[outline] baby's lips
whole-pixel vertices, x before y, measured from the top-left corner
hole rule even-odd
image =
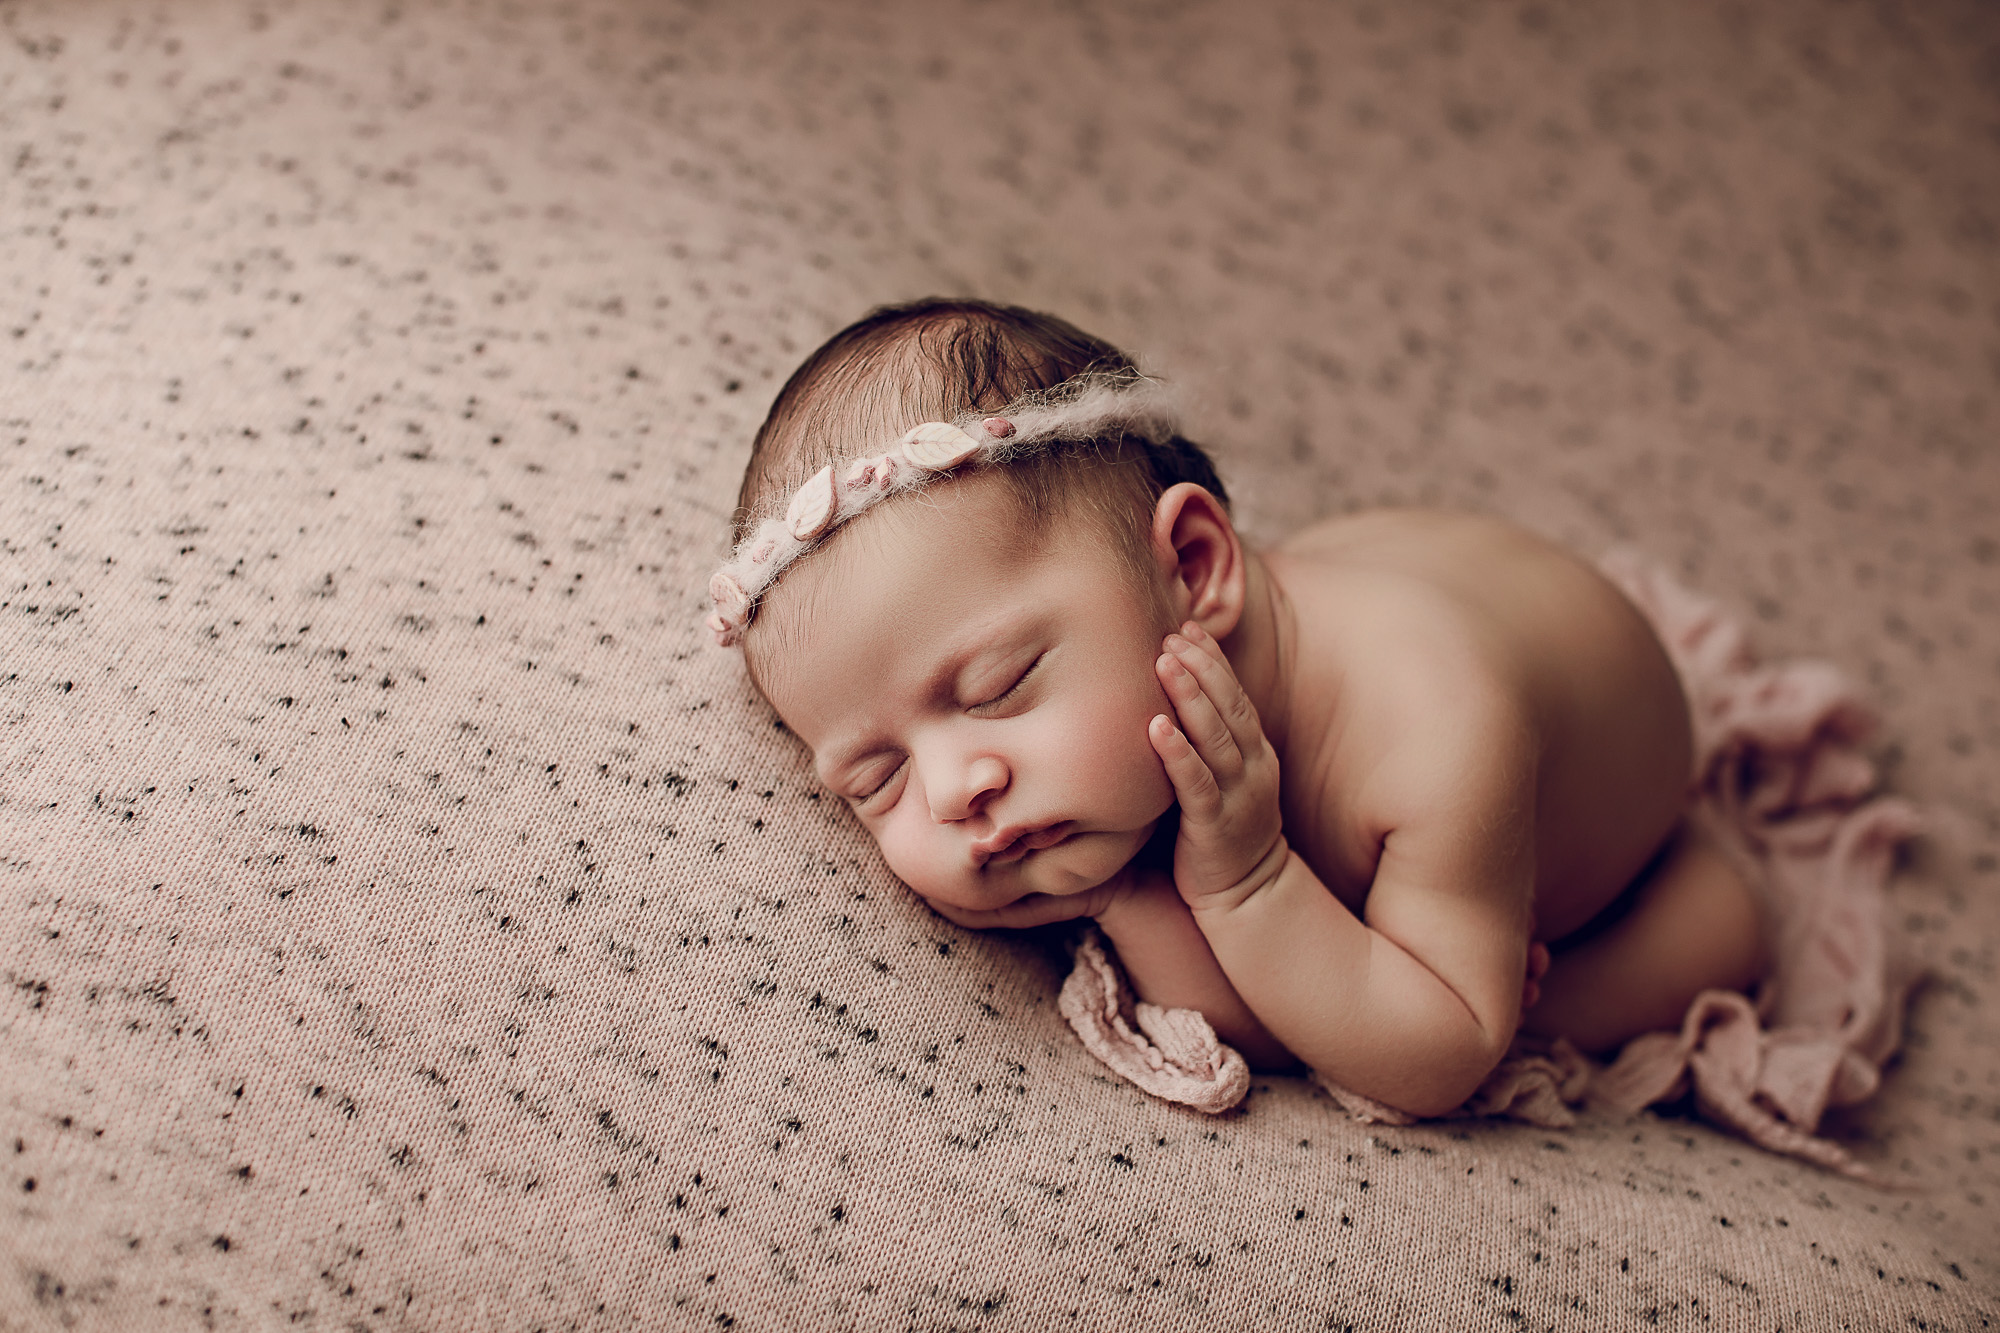
[[[1075,829],[1074,821],[1060,821],[1046,826],[1016,826],[1004,829],[973,844],[974,859],[982,865],[996,861],[1009,864],[1032,851],[1043,849],[1065,840]]]

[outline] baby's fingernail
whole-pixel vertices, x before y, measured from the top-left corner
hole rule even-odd
[[[1169,652],[1176,653],[1190,646],[1188,641],[1178,634],[1169,634],[1164,642]]]
[[[1205,637],[1204,631],[1197,623],[1190,621],[1183,628],[1183,633],[1190,641],[1199,642]]]

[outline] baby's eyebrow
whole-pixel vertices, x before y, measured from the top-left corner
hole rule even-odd
[[[992,636],[980,633],[963,641],[943,655],[925,680],[922,692],[927,699],[935,700],[948,697],[954,692],[956,681],[970,661],[985,651],[991,642]]]
[[[955,694],[957,680],[975,659],[1002,651],[1025,635],[1035,618],[1033,611],[1022,608],[1010,610],[975,627],[945,653],[924,684],[926,698],[950,700]]]
[[[836,775],[859,754],[858,750],[854,755],[842,755],[839,762],[828,762],[817,758],[814,765],[815,775],[824,786],[838,789],[839,783]]]

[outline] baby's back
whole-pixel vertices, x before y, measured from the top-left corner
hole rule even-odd
[[[1426,511],[1378,511],[1316,525],[1262,556],[1297,624],[1292,697],[1272,739],[1284,760],[1284,824],[1293,846],[1348,905],[1360,912],[1388,827],[1368,803],[1369,777],[1391,752],[1407,763],[1410,745],[1433,748],[1440,766],[1454,763],[1449,718],[1463,699],[1498,700],[1533,733],[1538,753],[1536,804],[1536,936],[1556,941],[1589,921],[1633,881],[1682,814],[1690,775],[1691,741],[1686,704],[1671,664],[1647,622],[1620,592],[1590,565],[1528,531],[1486,517]]]

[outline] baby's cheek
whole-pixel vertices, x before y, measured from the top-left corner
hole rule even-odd
[[[1142,710],[1146,700],[1118,700],[1115,705],[1081,709],[1056,727],[1052,745],[1060,752],[1060,766],[1072,791],[1144,809],[1155,815],[1174,799],[1171,784],[1145,735],[1152,712]]]
[[[995,905],[962,900],[967,899],[963,853],[955,858],[927,817],[922,822],[901,819],[898,812],[869,829],[892,872],[921,897],[969,908]]]
[[[917,854],[921,850],[904,830],[891,821],[869,829],[892,872],[921,893],[931,878],[930,869]]]

